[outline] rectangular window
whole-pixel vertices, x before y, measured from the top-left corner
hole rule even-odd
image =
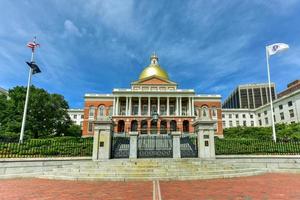
[[[250,113],[250,118],[253,119],[253,115],[251,114]]]
[[[222,118],[225,118],[225,116],[226,115],[222,114]]]
[[[258,113],[258,117],[261,117],[261,113]]]
[[[148,105],[144,104],[142,107],[142,115],[147,115],[148,113]],[[137,111],[138,113],[138,109],[137,107]],[[138,114],[137,112],[136,115]]]
[[[293,118],[294,116],[294,110],[292,108],[290,111],[289,109],[290,118]]]
[[[247,126],[247,125],[246,121],[243,121],[243,126]]]
[[[72,117],[75,119],[77,119],[77,115],[76,114]]]
[[[289,101],[288,104],[289,108],[290,107],[293,105],[292,101]]]
[[[164,105],[160,105],[160,113],[158,114],[162,115],[166,115],[166,106]]]
[[[187,114],[187,107],[186,106],[182,106],[182,115],[186,116]]]
[[[229,114],[229,118],[232,118],[232,114]]]
[[[236,126],[240,126],[239,121],[236,121]]]
[[[232,127],[233,126],[232,121],[229,121],[229,126]]]
[[[133,105],[132,115],[133,114],[134,115],[138,115],[138,105],[137,104]]]
[[[279,105],[279,109],[282,110],[283,108],[283,106],[281,105]]]
[[[81,115],[81,119],[84,119],[84,115]]]
[[[93,130],[93,123],[90,123],[89,121],[88,126],[88,132],[92,132]]]
[[[173,105],[169,105],[169,110],[170,114],[169,112],[170,115],[175,115],[175,106]]]
[[[251,121],[251,125],[253,128],[254,124],[254,121]]]
[[[268,125],[268,118],[265,118],[265,124]]]
[[[267,115],[267,111],[264,111],[264,115]]]
[[[126,106],[121,106],[121,115],[125,115],[126,113]]]
[[[280,119],[283,120],[284,120],[284,113],[282,111],[280,114]]]
[[[244,117],[242,118],[246,118],[246,115],[245,114],[241,115]]]
[[[224,121],[222,121],[223,128],[227,127],[226,126],[226,122]]]
[[[261,126],[262,125],[262,121],[260,119],[259,121],[259,125]]]
[[[237,113],[235,116],[238,120],[239,116]]]
[[[94,107],[90,107],[89,114],[89,119],[94,119],[95,112],[95,108]]]

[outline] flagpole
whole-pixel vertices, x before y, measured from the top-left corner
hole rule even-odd
[[[20,136],[19,141],[20,144],[23,143],[24,133],[26,121],[27,110],[29,97],[30,91],[31,82],[33,71],[33,70],[30,66],[28,81],[27,87],[26,98],[24,108],[22,123]],[[33,62],[34,56],[34,49],[32,49],[31,60],[31,62]]]
[[[269,92],[270,102],[271,116],[272,132],[272,136],[275,143],[276,141],[276,133],[274,121],[273,104],[272,96],[271,83],[270,76],[270,72],[269,59],[268,50],[266,46],[266,52],[267,68],[268,76]]]

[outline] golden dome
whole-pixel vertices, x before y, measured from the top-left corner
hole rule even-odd
[[[158,63],[158,58],[156,54],[153,54],[150,59],[151,61],[150,65],[145,68],[141,73],[139,77],[139,79],[143,79],[154,75],[164,79],[169,79],[167,72],[163,69],[162,69]]]

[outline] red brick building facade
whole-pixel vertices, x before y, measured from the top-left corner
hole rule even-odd
[[[151,64],[142,71],[138,80],[131,83],[131,88],[127,89],[113,89],[112,94],[85,94],[83,132],[83,136],[93,136],[93,124],[95,121],[108,120],[112,120],[114,125],[114,133],[127,133],[130,131],[137,131],[141,134],[167,134],[173,131],[179,131],[183,133],[194,133],[194,121],[201,119],[211,119],[216,121],[215,128],[215,135],[222,136],[223,131],[222,126],[221,99],[221,95],[206,95],[196,94],[193,89],[178,89],[177,84],[169,79],[168,74],[158,65],[158,57],[155,55],[151,55]],[[153,119],[156,115],[157,119]]]

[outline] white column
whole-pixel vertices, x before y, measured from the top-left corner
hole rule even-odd
[[[182,97],[180,97],[179,100],[179,116],[183,115],[182,114]]]
[[[176,116],[180,115],[179,114],[179,110],[178,106],[179,104],[178,97],[176,97]]]
[[[128,116],[128,97],[126,97],[126,104],[125,111],[125,115]]]
[[[170,114],[169,109],[169,97],[167,97],[167,116],[171,115]]]
[[[111,115],[115,115],[115,111],[116,101],[116,97],[114,97],[113,104],[113,114]]]
[[[141,97],[139,97],[139,101],[138,114],[140,117],[141,113]]]
[[[191,116],[191,97],[188,97],[188,115]]]
[[[119,97],[117,97],[116,111],[116,115],[119,115]]]
[[[129,115],[132,115],[132,97],[129,97]]]
[[[160,114],[160,97],[158,97],[157,100],[157,113]]]
[[[192,106],[191,104],[192,108],[192,116],[196,115],[193,113],[195,113],[194,106],[194,97],[192,97]]]
[[[150,110],[151,104],[151,99],[152,98],[148,97],[148,116],[152,115],[151,114],[151,108]]]

